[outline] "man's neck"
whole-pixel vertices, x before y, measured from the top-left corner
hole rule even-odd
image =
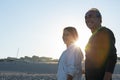
[[[94,33],[100,29],[101,28],[101,24],[100,26],[90,30],[92,31],[90,32]]]

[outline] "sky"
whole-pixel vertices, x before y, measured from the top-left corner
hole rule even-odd
[[[51,57],[55,59],[59,59],[59,58],[62,53],[66,48],[66,45],[63,43],[62,36],[63,29],[68,26],[72,26],[76,28],[79,34],[79,45],[81,48],[84,54],[84,48],[91,34],[91,32],[86,26],[84,17],[86,12],[90,9],[93,8],[98,8],[100,11],[102,15],[102,25],[107,27],[112,30],[115,36],[116,40],[117,55],[120,56],[120,6],[120,0],[0,0],[0,58],[14,57],[18,58],[22,57],[27,56],[31,57],[35,55],[41,57]]]

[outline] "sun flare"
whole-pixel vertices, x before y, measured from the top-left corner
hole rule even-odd
[[[84,41],[77,40],[75,43],[76,46],[81,48],[82,54],[83,52],[84,60],[85,58],[85,50],[86,42],[88,41],[82,40]]]

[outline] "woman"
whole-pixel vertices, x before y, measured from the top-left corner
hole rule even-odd
[[[80,47],[78,47],[75,45],[75,41],[76,42],[78,38],[78,34],[75,28],[73,27],[66,27],[65,29],[64,27],[63,34],[63,38],[62,36],[64,43],[65,43],[67,48],[62,54],[59,60],[58,66],[57,79],[60,80],[81,80],[82,72],[82,65],[81,63],[83,59],[83,57]]]

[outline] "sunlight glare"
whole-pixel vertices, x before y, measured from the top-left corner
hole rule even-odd
[[[79,40],[78,39],[75,43],[76,46],[81,48],[82,53],[83,51],[84,58],[85,56],[85,51],[84,53],[85,47],[85,43],[84,45],[85,41],[84,43]]]

